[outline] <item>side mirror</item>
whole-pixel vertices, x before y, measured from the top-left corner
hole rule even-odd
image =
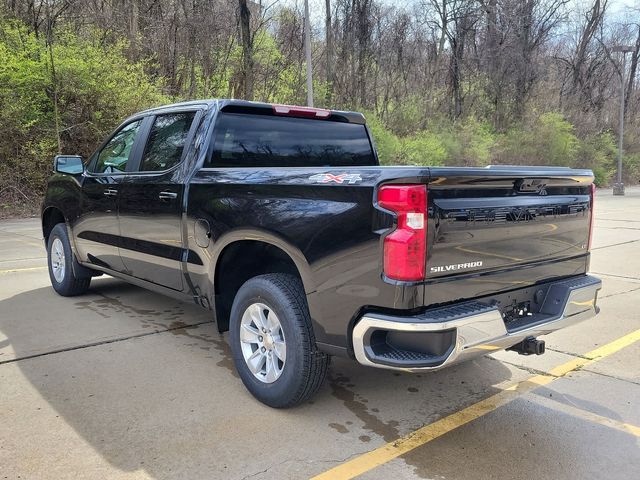
[[[72,175],[78,175],[83,173],[84,169],[84,165],[81,156],[73,155],[57,155],[54,159],[54,172]]]

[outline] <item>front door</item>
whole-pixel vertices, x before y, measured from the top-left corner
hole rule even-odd
[[[83,175],[82,184],[81,215],[72,227],[80,260],[122,272],[125,268],[118,251],[120,232],[117,210],[118,206],[118,198],[129,161],[134,157],[134,146],[142,123],[142,119],[132,121],[119,129],[93,156],[89,162],[88,171]]]
[[[182,258],[184,253],[183,243],[182,220],[184,185],[183,173],[180,166],[196,112],[190,111],[157,114],[153,119],[145,146],[135,171],[131,171],[122,185],[119,206],[120,229],[122,234],[120,246],[120,254],[128,274],[179,291],[183,290]]]

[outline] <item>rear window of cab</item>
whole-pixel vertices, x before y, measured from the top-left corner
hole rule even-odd
[[[212,152],[204,166],[208,168],[221,167],[298,167],[321,166],[369,166],[377,164],[365,125],[352,123],[291,117],[234,113],[220,113],[215,126]]]

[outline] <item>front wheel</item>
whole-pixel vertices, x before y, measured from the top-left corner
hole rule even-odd
[[[329,362],[329,356],[317,350],[309,313],[303,288],[299,279],[291,275],[278,273],[258,276],[247,281],[238,291],[232,307],[230,322],[230,340],[236,368],[245,386],[258,400],[272,407],[283,408],[295,406],[309,399],[322,385]]]
[[[73,269],[80,270],[79,266],[73,254],[65,223],[59,223],[52,230],[49,237],[47,245],[48,269],[52,286],[57,293],[63,296],[74,296],[82,294],[88,290],[91,281],[91,277],[78,277]]]

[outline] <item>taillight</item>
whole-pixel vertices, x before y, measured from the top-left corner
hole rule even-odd
[[[384,256],[384,275],[391,279],[403,281],[416,281],[423,280],[425,276],[427,216],[427,192],[426,185],[393,185],[383,185],[378,192],[378,204],[383,208],[394,212],[397,216],[397,228],[385,237],[383,242]]]
[[[588,252],[591,249],[593,232],[594,215],[594,211],[596,191],[596,186],[592,182],[590,190],[590,211],[589,230],[589,234],[587,248]]]
[[[290,116],[308,118],[328,118],[332,114],[330,110],[308,107],[275,104],[277,105],[273,105],[273,111],[275,115]]]

